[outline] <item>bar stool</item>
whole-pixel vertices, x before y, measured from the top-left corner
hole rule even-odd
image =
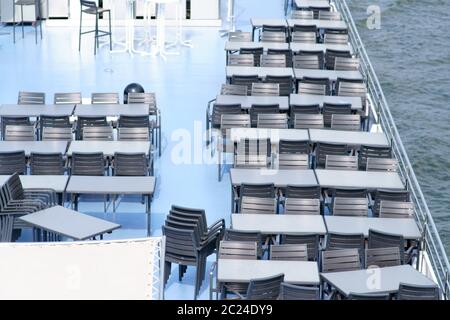
[[[16,23],[15,18],[15,13],[16,6],[20,6],[21,12],[22,37],[23,39],[24,37],[24,24],[23,7],[26,6],[34,6],[35,8],[35,21],[31,21],[35,23],[35,41],[37,45],[37,27],[38,19],[39,17],[40,36],[42,40],[42,24],[41,9],[40,0],[13,0],[13,41],[15,44],[16,40],[15,27]]]
[[[81,34],[95,33],[94,41],[95,39],[94,48],[94,56],[99,46],[98,38],[105,36],[109,36],[110,44],[110,50],[112,50],[112,42],[111,19],[111,13],[110,9],[102,8],[98,7],[94,1],[80,0],[80,19],[79,42],[79,52],[81,49]],[[94,15],[96,20],[95,29],[90,31],[82,32],[82,19],[83,13]],[[104,13],[108,13],[109,23],[109,31],[99,30],[99,26],[98,26],[100,14]]]

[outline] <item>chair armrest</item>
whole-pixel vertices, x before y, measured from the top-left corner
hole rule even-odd
[[[217,231],[218,230],[222,228],[225,228],[225,220],[223,219],[219,219],[210,226],[208,228],[208,233]]]

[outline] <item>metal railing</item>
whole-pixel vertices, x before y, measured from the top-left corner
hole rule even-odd
[[[345,0],[333,0],[334,4],[336,8],[341,14],[348,26],[349,39],[355,53],[360,59],[362,73],[367,82],[368,92],[372,104],[371,115],[375,122],[387,136],[391,140],[393,152],[399,163],[399,172],[403,180],[407,186],[411,194],[411,199],[414,203],[416,219],[423,236],[422,243],[422,251],[426,253],[428,261],[445,299],[450,299],[449,295],[450,279],[449,281],[450,264],[440,237],[429,209],[399,134],[395,123],[373,67],[368,56],[353,19],[351,13]]]

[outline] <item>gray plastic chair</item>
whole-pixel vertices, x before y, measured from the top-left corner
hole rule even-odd
[[[149,166],[148,159],[145,153],[121,153],[117,152],[114,154],[113,167],[113,171],[115,176],[147,176],[149,172]]]
[[[287,185],[285,193],[285,197],[287,198],[308,199],[319,199],[320,201],[321,195],[321,190],[320,186],[303,186]]]
[[[351,249],[357,249],[359,253],[360,258],[364,258],[365,246],[365,239],[364,234],[348,234],[334,233],[328,232],[326,236],[326,247],[325,245],[326,250]]]
[[[284,281],[284,274],[281,274],[273,276],[257,279],[252,279],[249,284],[247,292],[245,296],[245,300],[275,300],[279,297],[281,283]]]
[[[234,114],[238,115],[243,114],[242,108],[240,104],[219,104],[215,103],[213,106],[212,113],[210,119],[211,123],[211,127],[217,129],[221,127],[221,125],[222,115],[227,114]],[[246,88],[244,87],[244,88],[246,92]]]
[[[257,260],[257,243],[249,241],[220,241],[218,256],[219,259],[229,259],[250,260]]]
[[[263,42],[281,43],[285,43],[286,41],[286,33],[284,32],[275,32],[265,31],[261,33],[261,37],[260,41]]]
[[[397,296],[397,300],[440,300],[440,291],[438,286],[423,286],[400,283],[399,290]]]
[[[285,202],[285,209],[284,213],[291,215],[320,215],[321,211],[321,207],[320,200],[318,199],[291,198],[290,198],[286,197]]]
[[[261,45],[261,47],[255,48],[240,48],[239,53],[240,55],[245,54],[249,54],[253,55],[254,59],[254,66],[259,66],[260,61],[260,57],[263,53],[264,49]]]
[[[272,245],[270,248],[270,260],[294,261],[308,261],[307,246],[304,244],[284,244],[282,245]]]
[[[291,19],[313,19],[314,17],[313,11],[307,10],[293,10],[291,13]]]
[[[386,247],[388,248],[378,248],[366,249],[365,256],[365,264],[366,268],[375,267],[381,268],[383,267],[396,266],[401,265],[401,259],[399,249],[398,247],[390,247],[392,248]]]
[[[264,54],[260,56],[260,66],[263,67],[267,67],[271,68],[272,67],[283,68],[287,67],[286,58],[287,57],[283,54]]]
[[[325,54],[325,65],[326,69],[333,70],[335,69],[335,58],[338,57],[344,57],[348,58],[352,57],[350,51],[344,51],[338,50],[326,49]],[[324,43],[333,44],[347,44],[348,42],[348,35],[344,34],[331,34],[325,33]]]
[[[348,300],[390,300],[390,295],[388,294],[362,294],[350,293],[348,297]]]
[[[300,82],[298,86],[298,93],[300,94],[319,95],[325,95],[326,93],[326,85],[322,84],[316,84],[310,83]]]
[[[278,168],[280,169],[291,170],[306,170],[310,168],[309,159],[309,155],[307,154],[298,154],[280,153],[278,156]]]
[[[4,140],[7,141],[35,141],[36,139],[36,133],[35,129],[36,129],[34,125],[30,125],[26,126],[22,125],[6,125],[5,130]]]
[[[307,246],[308,258],[309,261],[318,261],[319,248],[320,242],[320,236],[317,234],[305,234],[301,235],[281,235],[280,244],[304,244]]]
[[[349,41],[349,39],[348,34],[341,34],[329,33],[325,32],[324,37],[324,43],[331,44],[337,44],[344,45],[348,43]],[[350,55],[347,56],[351,57]]]
[[[64,159],[62,153],[38,153],[32,152],[30,158],[30,175],[63,175],[65,171],[64,164]]]
[[[280,49],[268,48],[267,53],[267,55],[285,55],[286,67],[291,68],[293,67],[293,55],[291,50],[289,49]]]
[[[358,158],[355,156],[351,156],[331,155],[326,155],[326,158],[325,169],[330,170],[336,170],[357,171],[358,169]]]
[[[41,7],[41,0],[13,0],[12,2],[13,12],[12,17],[13,15],[13,43],[17,42],[16,41],[16,6],[20,6],[21,17],[22,33],[22,37],[23,39],[25,34],[24,29],[24,7],[29,6],[34,6],[34,21],[35,27],[34,25],[35,33],[35,43],[37,44],[38,40],[37,31],[38,25],[39,23],[40,35],[41,40],[42,38],[42,21],[43,19]]]
[[[392,201],[382,200],[380,204],[379,214],[380,218],[413,218],[414,212],[414,204],[411,202],[396,201]]]
[[[257,74],[255,75],[232,75],[231,79],[230,84],[244,86],[248,87],[247,88],[247,93],[249,93],[251,92],[252,84],[254,83],[258,83],[260,80]]]
[[[5,130],[7,125],[14,125],[27,126],[31,125],[30,119],[27,117],[22,117],[6,116],[2,116],[1,119],[1,129],[2,139],[4,139],[5,135]]]
[[[251,95],[254,96],[279,96],[280,94],[279,84],[273,83],[254,83],[252,84]]]
[[[118,93],[92,93],[91,98],[91,104],[119,104],[120,102]]]
[[[290,112],[291,120],[294,120],[295,116],[295,114],[299,113],[302,114],[320,114],[321,110],[321,109],[319,104],[305,104],[299,105],[295,104],[291,104],[290,107]]]
[[[42,131],[44,127],[59,128],[72,128],[72,124],[70,122],[70,115],[61,116],[49,115],[41,115],[39,118],[39,127]]]
[[[351,104],[338,104],[328,103],[324,102],[323,107],[324,123],[327,128],[331,127],[332,121],[332,116],[335,114],[347,115],[351,115]]]
[[[306,114],[296,113],[294,117],[294,129],[320,129],[324,128],[324,118],[322,114]]]
[[[360,131],[361,129],[361,116],[358,114],[332,114],[331,117],[331,129],[335,130],[356,131]]]
[[[367,160],[369,158],[379,158],[388,159],[392,158],[392,151],[391,147],[378,147],[363,145],[362,144],[358,152],[359,163],[360,169],[366,170]]]
[[[227,65],[230,66],[248,66],[253,67],[255,64],[254,59],[254,55],[252,54],[233,54],[228,56],[228,61]]]
[[[280,129],[287,129],[288,127],[288,118],[286,113],[276,113],[272,114],[270,113],[259,113],[257,116],[257,128],[266,128],[273,129],[271,128]]]
[[[247,96],[247,86],[245,85],[225,84],[222,84],[220,94],[223,95],[232,95],[243,96]]]
[[[368,245],[368,249],[387,248],[395,247],[399,248],[401,265],[410,261],[412,257],[411,256],[412,253],[409,248],[405,253],[405,241],[402,235],[387,233],[370,229],[369,230]]]
[[[372,171],[393,172],[397,172],[398,170],[398,162],[396,159],[382,158],[372,158],[368,157],[367,160],[366,170],[368,171]]]
[[[292,33],[292,37],[291,41],[295,43],[316,43],[317,41],[317,37],[316,32],[306,31],[297,31]]]
[[[106,116],[78,116],[78,118],[76,124],[76,139],[79,140],[82,138],[83,130],[86,127],[93,127],[108,126],[110,125],[107,120]]]
[[[320,300],[320,292],[319,288],[315,287],[308,287],[295,285],[283,282],[281,285],[280,292],[279,300]]]
[[[367,198],[348,198],[334,197],[333,200],[333,215],[338,216],[353,216],[368,217],[368,202]]]
[[[45,93],[41,92],[30,92],[20,91],[18,95],[18,104],[23,105],[36,104],[40,105],[45,104]]]
[[[71,141],[73,138],[72,128],[70,127],[44,127],[42,130],[42,135],[41,139],[44,141]]]
[[[26,165],[26,157],[24,151],[15,151],[11,152],[0,152],[0,175],[10,175],[15,173],[22,174],[26,174],[27,170]]]
[[[321,268],[322,272],[338,272],[347,271],[360,270],[361,266],[360,257],[358,249],[339,249],[335,250],[328,250],[322,251],[322,266]]]
[[[348,154],[348,146],[344,144],[319,143],[318,142],[316,147],[315,154],[315,164],[317,168],[325,168],[326,160],[326,156],[329,155],[334,155],[347,156]]]
[[[125,127],[132,128],[140,128],[145,127],[150,128],[150,123],[149,116],[145,115],[120,115],[119,119],[118,120],[118,127],[121,128]]]
[[[351,71],[352,70],[356,71],[359,70],[360,66],[360,62],[359,58],[338,57],[337,57],[335,59],[335,70]]]
[[[148,128],[149,127],[137,128],[130,128],[127,127],[123,128],[118,128],[118,140],[123,141],[150,141],[150,134]]]
[[[105,160],[104,156],[102,152],[86,153],[77,153],[73,152],[71,160],[71,175],[97,176],[101,176],[105,175]]]
[[[321,64],[320,63],[319,58],[317,55],[311,54],[309,55],[295,55],[293,58],[293,64],[294,68],[299,69],[319,69]]]
[[[90,127],[87,127],[83,128],[82,135],[82,139],[86,141],[113,141],[114,139],[114,135],[112,126],[94,126]]]
[[[275,214],[276,210],[277,200],[274,198],[263,198],[257,197],[241,196],[240,203],[240,214]]]
[[[156,97],[155,93],[145,92],[129,92],[127,95],[127,103],[130,104],[146,104],[150,105],[151,108],[155,108],[157,103],[156,102]]]
[[[73,93],[55,93],[54,96],[54,104],[57,105],[78,104],[82,104],[82,97],[81,92],[75,92]]]
[[[372,210],[375,216],[379,216],[380,205],[383,200],[387,201],[408,202],[410,201],[410,195],[409,191],[405,190],[389,190],[379,189],[375,191],[374,200],[372,206]]]
[[[258,115],[263,113],[267,114],[271,114],[280,113],[280,111],[279,104],[270,104],[264,105],[252,104],[250,109],[249,112],[251,120],[251,123],[252,127],[256,127],[257,123]]]
[[[292,92],[293,94],[294,84],[293,86],[294,81],[292,77],[290,76],[278,76],[267,74],[265,81],[267,83],[278,83],[279,85],[280,91],[280,95],[283,96],[289,96]]]
[[[286,140],[280,139],[279,141],[278,152],[281,154],[285,153],[290,154],[309,154],[311,150],[311,146],[309,140]]]
[[[341,20],[341,16],[340,12],[336,11],[326,11],[322,10],[320,11],[319,12],[319,19],[322,20]]]
[[[0,242],[12,242],[13,234],[13,232],[14,216],[2,214],[0,214]]]
[[[111,10],[107,8],[102,8],[97,5],[96,1],[80,0],[80,17],[79,40],[79,52],[81,49],[81,37],[83,34],[94,33],[94,55],[95,55],[99,46],[99,38],[105,36],[109,36],[110,48],[110,52],[112,49],[112,39],[111,16]],[[82,31],[82,24],[83,14],[95,15],[95,29],[83,32]],[[108,13],[108,31],[100,30],[99,27],[99,19],[101,15],[106,14],[104,13]]]

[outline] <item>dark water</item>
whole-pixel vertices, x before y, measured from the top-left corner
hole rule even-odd
[[[367,51],[378,76],[406,149],[448,253],[450,252],[450,97],[450,0],[379,0],[375,1],[359,0],[349,0],[349,5]],[[369,5],[378,5],[381,9],[381,28],[377,30],[369,30],[366,25],[367,14],[366,10]]]

